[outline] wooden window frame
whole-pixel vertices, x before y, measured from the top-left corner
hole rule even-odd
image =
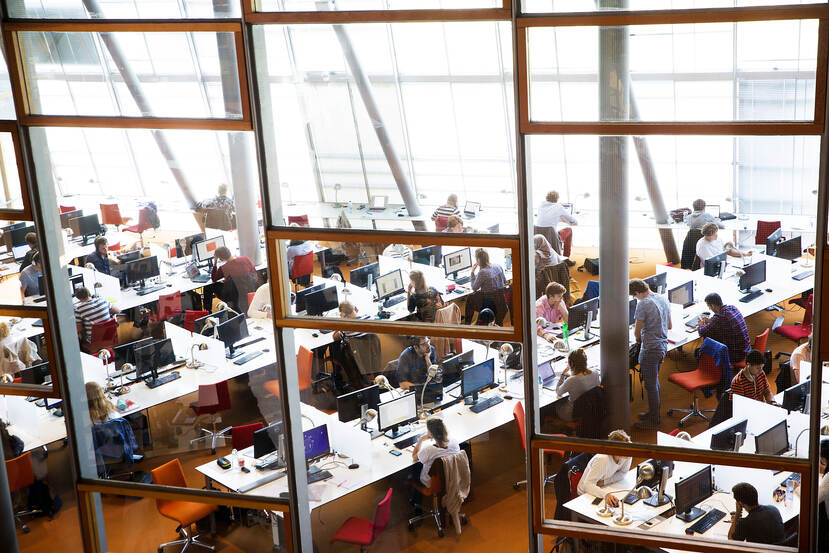
[[[0,305],[0,315],[23,318],[40,318],[43,322],[44,345],[51,375],[52,385],[37,385],[18,383],[0,384],[0,395],[11,395],[44,398],[61,398],[60,391],[54,384],[58,381],[56,365],[56,358],[54,347],[54,334],[49,323],[48,311],[45,307],[25,305]]]
[[[12,138],[14,150],[14,155],[19,182],[22,205],[22,209],[6,208],[0,208],[0,220],[13,221],[24,220],[29,221],[33,220],[28,188],[23,167],[24,166],[17,121],[11,120],[0,120],[0,133],[9,133]]]
[[[372,10],[347,10],[323,12],[319,11],[284,12],[270,11],[258,11],[259,0],[242,0],[244,22],[252,24],[349,23],[434,22],[463,21],[494,21],[501,20],[508,21],[512,19],[513,0],[502,0],[501,8],[441,9]]]

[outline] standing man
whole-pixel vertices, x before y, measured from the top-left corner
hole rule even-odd
[[[435,348],[431,346],[429,337],[412,337],[410,346],[405,349],[398,358],[398,364],[397,373],[399,386],[405,390],[414,384],[422,384],[426,381],[428,368],[431,364],[436,364],[436,359]]]
[[[670,305],[665,297],[652,292],[643,279],[632,279],[629,284],[629,293],[638,299],[635,315],[635,337],[640,346],[638,360],[648,398],[648,412],[638,413],[639,421],[633,426],[639,429],[658,429],[660,421],[660,393],[658,373],[667,351],[667,332],[671,328]]]
[[[573,226],[577,225],[577,220],[559,202],[559,195],[557,191],[552,190],[547,193],[544,201],[539,204],[535,226],[549,229],[540,231],[543,236],[548,240],[555,251],[559,254],[569,258],[572,241],[572,229],[562,229],[562,234],[560,237],[556,226],[561,222],[566,222]],[[576,263],[567,258],[566,262],[568,266],[572,266]]]
[[[707,337],[723,344],[728,348],[730,361],[732,366],[738,362],[744,361],[751,346],[748,330],[743,316],[735,306],[724,304],[718,293],[711,293],[704,298],[708,307],[714,314],[712,318],[701,318],[698,330],[699,336],[703,338]]]

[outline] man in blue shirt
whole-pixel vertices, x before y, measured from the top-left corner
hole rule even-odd
[[[108,242],[106,237],[102,236],[98,236],[94,241],[95,251],[87,256],[85,262],[87,264],[92,264],[97,272],[101,272],[107,275],[111,275],[110,262],[117,263],[115,259],[110,257],[108,251]]]
[[[413,337],[411,341],[411,345],[404,350],[398,358],[398,366],[397,371],[399,386],[404,389],[408,389],[412,384],[423,384],[427,378],[427,371],[429,366],[436,363],[436,359],[435,348],[431,345],[428,337]]]

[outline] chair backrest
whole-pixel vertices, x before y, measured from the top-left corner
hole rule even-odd
[[[255,291],[253,292],[248,292],[247,297],[248,307],[252,302],[256,292]]]
[[[231,432],[231,436],[232,448],[238,451],[253,445],[254,439],[254,433],[258,430],[264,428],[264,424],[260,422],[245,425],[232,427]]]
[[[288,225],[295,223],[302,227],[310,227],[309,220],[307,213],[302,215],[288,216]]]
[[[121,215],[119,206],[116,202],[115,204],[99,204],[101,212],[101,224],[119,225],[123,224],[123,219]]]
[[[14,492],[21,489],[29,486],[34,483],[34,477],[31,460],[30,453],[27,452],[15,458],[6,461],[5,465],[10,492]]]
[[[152,229],[153,227],[150,215],[150,208],[145,207],[139,210],[139,216],[137,225],[125,228],[124,230],[141,233],[146,230]]]
[[[525,419],[525,414],[523,405],[519,400],[515,406],[513,410],[513,415],[519,432],[522,449],[522,451],[526,451]]]
[[[118,251],[121,249],[121,245],[120,242],[117,242],[117,243],[110,245],[108,245],[108,251]]]
[[[445,230],[448,226],[448,217],[440,216],[435,219],[435,227],[437,232],[441,232]]]
[[[390,505],[393,488],[389,488],[385,496],[378,504],[374,515],[372,537],[371,542],[373,543],[377,536],[382,532],[389,522],[390,516]]]
[[[59,207],[60,213],[65,213],[73,211],[77,211],[75,206],[68,206],[60,205]]]
[[[766,221],[758,220],[755,238],[755,245],[765,245],[765,242],[769,235],[781,227],[781,221]]]
[[[675,437],[681,431],[680,428],[676,428],[670,432],[669,435]]]
[[[183,327],[190,332],[194,332],[194,322],[195,320],[206,316],[210,314],[210,312],[205,310],[186,310],[184,313],[184,318]]]
[[[534,226],[534,234],[541,234],[547,239],[554,251],[560,255],[562,255],[563,250],[560,236],[553,227]]]
[[[311,377],[313,362],[313,352],[304,346],[300,346],[297,356],[298,380],[300,390],[302,390],[310,388],[311,382]]]
[[[573,414],[576,419],[580,421],[577,431],[577,435],[584,438],[603,439],[606,433],[604,431],[607,414],[607,404],[603,386],[596,386],[581,395],[574,403]]]
[[[753,346],[753,348],[763,353],[765,352],[770,328],[766,328],[760,335],[756,336]]]
[[[703,375],[707,377],[714,377],[718,380],[720,379],[722,372],[720,368],[713,357],[705,353],[701,353],[697,362],[697,368],[701,373]]]
[[[591,299],[599,297],[600,291],[600,286],[599,282],[594,280],[590,280],[587,284],[583,297],[585,299]]]
[[[313,256],[313,252],[309,252],[309,253],[297,256],[293,260],[290,277],[292,280],[303,276],[312,274],[314,265]]]
[[[160,295],[158,301],[158,320],[166,320],[177,315],[181,314],[182,310],[181,301],[181,291],[176,291],[169,294]]]
[[[178,458],[175,458],[170,461],[156,468],[151,470],[152,482],[153,484],[183,488],[187,488],[187,485],[181,464]],[[160,510],[174,501],[156,499],[157,508]]]
[[[805,308],[804,316],[802,324],[805,326],[812,326],[813,310],[813,294],[810,294],[807,300]]]
[[[701,229],[689,229],[683,242],[683,246],[680,265],[682,269],[693,270],[699,268],[699,263],[698,258],[696,255],[696,244],[702,236]]]
[[[116,319],[113,318],[106,321],[92,324],[90,339],[90,351],[94,350],[96,354],[98,349],[113,347],[118,345],[118,335],[117,331],[118,327]]]
[[[231,408],[231,403],[227,381],[223,381],[213,384],[199,385],[198,394],[198,405],[199,409],[209,409],[214,412],[223,410],[227,410]]]
[[[570,458],[563,462],[553,480],[554,488],[556,499],[556,506],[554,517],[557,520],[570,519],[570,511],[563,506],[577,494],[577,487],[583,472],[588,462],[592,458],[593,454],[589,453],[581,453]]]
[[[540,297],[544,294],[547,285],[551,282],[557,282],[565,288],[564,300],[568,306],[572,304],[572,298],[570,290],[570,271],[565,261],[559,264],[544,267],[536,273],[536,299]]]

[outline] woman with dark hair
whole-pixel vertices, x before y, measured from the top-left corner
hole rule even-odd
[[[420,482],[426,487],[430,486],[431,482],[429,471],[435,459],[445,456],[455,454],[460,452],[459,444],[455,441],[449,438],[448,431],[442,418],[434,416],[427,419],[426,424],[426,431],[418,440],[412,453],[413,461],[422,463],[422,468],[420,472]],[[431,439],[431,443],[424,443]]]
[[[409,312],[416,312],[418,319],[424,322],[434,322],[436,313],[439,308],[443,307],[443,301],[439,292],[433,287],[427,286],[424,274],[418,270],[414,270],[410,272],[410,283],[407,290],[408,308]]]

